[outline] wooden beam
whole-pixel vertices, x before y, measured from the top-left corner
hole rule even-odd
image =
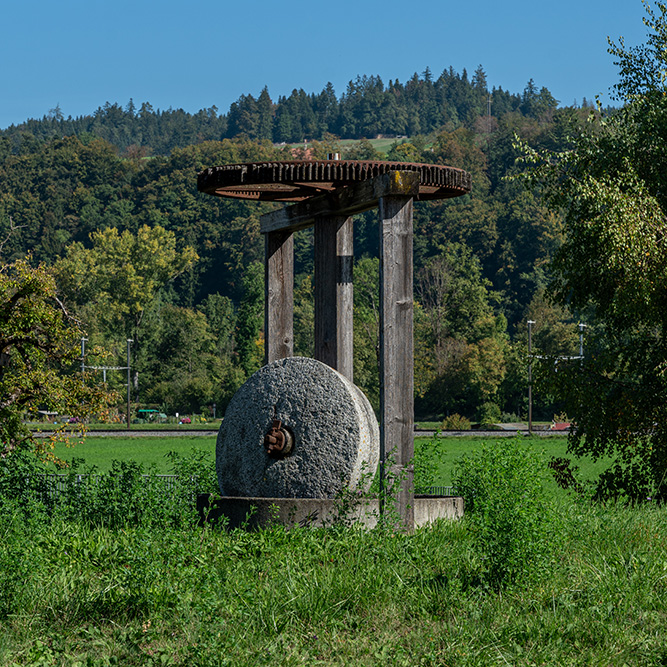
[[[314,256],[315,290],[314,297],[315,339],[314,358],[325,363],[353,381],[353,220],[345,216],[326,216],[317,219],[314,229]]]
[[[352,185],[338,188],[329,193],[307,199],[302,202],[260,216],[260,232],[265,233],[280,231],[296,231],[312,225],[318,216],[351,216],[377,206],[380,199],[387,196],[406,196],[413,197],[419,195],[420,174],[413,171],[402,171],[398,169],[372,179],[361,181]]]
[[[294,240],[291,232],[273,232],[265,235],[265,364],[271,363],[276,360],[293,356],[293,297],[294,275]]]
[[[410,531],[414,529],[414,468],[412,462],[414,451],[413,433],[414,423],[413,301],[413,199],[405,196],[388,196],[380,199],[379,206],[380,238],[380,404],[381,414],[380,431],[381,437],[380,452],[383,487],[393,486],[393,495],[396,499],[396,509],[403,529]]]

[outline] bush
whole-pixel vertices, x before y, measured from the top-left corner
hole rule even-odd
[[[431,492],[430,490],[435,484],[438,467],[438,461],[443,456],[442,447],[442,442],[437,432],[432,437],[427,440],[420,440],[415,442],[414,461],[413,459],[414,471],[414,490],[416,494],[427,494]]]
[[[469,419],[456,413],[455,413],[444,418],[441,425],[441,430],[471,430],[471,423]]]
[[[484,444],[481,450],[458,460],[454,474],[454,484],[465,503],[465,521],[470,530],[479,559],[480,571],[475,574],[481,582],[497,589],[524,576],[537,574],[547,566],[551,543],[549,532],[556,535],[554,511],[544,492],[545,467],[529,446],[523,444],[519,438],[492,444]]]
[[[493,402],[486,402],[479,407],[476,415],[477,419],[480,423],[489,424],[496,423],[501,421],[501,411],[498,405]]]
[[[168,454],[171,476],[159,475],[153,470],[144,471],[141,465],[133,461],[112,461],[111,471],[101,473],[94,467],[85,466],[83,460],[74,458],[66,474],[58,473],[52,467],[41,463],[32,451],[25,449],[0,458],[0,512],[19,512],[23,520],[59,515],[62,519],[80,521],[90,526],[114,528],[132,525],[160,525],[183,526],[197,521],[196,506],[197,493],[215,493],[218,487],[214,468],[206,459],[205,453],[194,450],[188,455]]]

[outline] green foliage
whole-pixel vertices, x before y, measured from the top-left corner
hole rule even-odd
[[[379,260],[375,258],[363,258],[356,263],[354,269],[354,309],[353,313],[354,325],[354,383],[362,389],[376,411],[379,411]]]
[[[478,560],[471,576],[496,589],[516,581],[539,575],[549,563],[553,552],[554,531],[556,527],[553,508],[545,495],[543,484],[545,470],[536,455],[518,439],[482,445],[482,449],[470,455],[465,455],[457,462],[454,474],[454,486],[465,502],[465,521],[469,528]]]
[[[27,260],[18,260],[0,267],[0,456],[28,444],[42,456],[49,457],[58,434],[43,440],[35,439],[22,421],[24,412],[36,413],[38,409],[46,409],[85,418],[105,408],[105,394],[88,386],[79,373],[74,373],[79,352],[80,323],[72,317],[58,297],[53,273],[44,266],[33,268]]]
[[[441,522],[410,535],[351,529],[224,531],[163,525],[110,528],[44,516],[34,521],[19,521],[10,511],[0,514],[0,623],[0,662],[4,665],[140,665],[163,664],[206,666],[258,664],[451,665],[502,662],[512,664],[610,664],[660,664],[665,658],[663,631],[666,616],[664,568],[667,513],[660,507],[627,508],[579,504],[560,508],[564,535],[558,558],[541,576],[505,586],[501,591],[465,585],[467,572],[478,562],[466,521]]]
[[[88,305],[93,307],[94,315],[101,325],[128,338],[136,338],[144,316],[154,301],[159,290],[194,263],[199,258],[193,248],[185,247],[181,252],[176,249],[176,235],[160,226],[149,227],[144,225],[134,234],[127,230],[119,233],[118,228],[113,227],[91,233],[92,248],[88,249],[78,242],[67,247],[67,256],[57,263],[56,270],[60,283],[70,298],[81,306]]]
[[[159,404],[169,413],[189,414],[198,412],[214,403],[225,406],[242,382],[243,376],[241,369],[236,368],[231,361],[232,347],[230,325],[224,327],[222,336],[216,338],[209,325],[209,320],[202,311],[165,304],[161,307],[154,328],[148,332],[144,344],[150,351],[141,369],[147,385],[143,395],[148,403]]]
[[[442,448],[442,442],[437,432],[431,438],[416,440],[414,444],[414,492],[417,494],[424,494],[429,493],[429,489],[437,483],[438,462],[443,453]]]
[[[247,378],[258,369],[262,364],[264,353],[261,335],[264,321],[264,268],[261,263],[255,262],[248,267],[243,278],[243,295],[238,309],[237,324],[235,339],[239,358],[239,364]]]
[[[476,416],[481,425],[488,425],[502,421],[501,420],[501,412],[497,403],[491,401],[487,401],[478,406]]]
[[[415,290],[419,306],[415,316],[416,344],[416,392],[421,398],[418,405],[436,415],[451,410],[471,413],[478,404],[494,401],[505,374],[506,323],[503,317],[494,317],[488,283],[482,276],[480,264],[467,247],[459,244],[448,244],[440,249],[440,254],[429,259],[417,273]]]
[[[231,104],[227,113],[220,113],[215,106],[191,114],[181,109],[155,110],[150,103],[144,101],[138,109],[131,99],[125,106],[108,102],[92,114],[66,119],[58,106],[41,119],[31,119],[2,131],[0,137],[6,140],[6,150],[26,154],[43,142],[55,138],[76,136],[85,144],[100,138],[113,145],[129,161],[137,162],[155,155],[165,155],[194,143],[234,138],[291,143],[323,138],[330,134],[356,139],[386,134],[393,137],[428,133],[443,127],[469,126],[486,113],[489,96],[496,116],[517,110],[539,119],[555,107],[555,100],[545,87],[538,92],[532,80],[522,94],[512,94],[501,89],[488,90],[484,71],[481,65],[470,80],[466,72],[458,73],[450,67],[435,77],[428,68],[420,77],[416,72],[406,83],[390,80],[386,86],[379,76],[359,76],[349,82],[344,93],[338,98],[331,82],[319,93],[307,93],[302,89],[294,89],[290,95],[272,99],[266,86],[257,97],[245,93]]]
[[[169,476],[158,475],[153,468],[145,471],[141,465],[131,460],[123,461],[113,460],[109,471],[101,472],[93,466],[84,466],[82,459],[73,459],[66,472],[55,472],[52,466],[43,465],[31,452],[16,451],[0,459],[0,504],[6,504],[6,509],[27,521],[45,512],[69,521],[79,521],[87,525],[109,527],[140,526],[185,525],[196,521],[195,504],[197,493],[215,493],[218,486],[214,468],[207,453],[193,450],[185,456],[172,452],[167,454],[169,461]]]
[[[55,263],[68,308],[86,325],[90,365],[125,366],[125,338],[132,337],[133,399],[160,403],[170,410],[192,410],[215,401],[221,411],[238,384],[262,362],[261,316],[246,298],[248,268],[264,256],[258,218],[273,204],[211,197],[195,192],[195,173],[214,165],[325,156],[331,151],[357,159],[378,159],[378,141],[390,147],[390,159],[454,165],[473,173],[474,194],[448,201],[418,202],[415,207],[415,276],[420,276],[445,261],[457,276],[452,291],[467,291],[469,298],[455,299],[443,286],[439,309],[424,302],[416,306],[417,411],[437,419],[452,409],[471,418],[483,403],[496,404],[503,412],[520,413],[526,382],[517,370],[515,349],[508,343],[534,294],[548,280],[547,263],[562,240],[562,218],[546,209],[538,198],[503,179],[515,170],[515,133],[538,147],[562,148],[587,111],[555,108],[552,96],[531,82],[522,95],[489,88],[481,66],[472,77],[449,68],[438,75],[428,69],[403,83],[361,75],[338,97],[330,83],[318,95],[299,90],[273,101],[266,87],[258,96],[242,95],[225,114],[212,107],[193,115],[180,110],[156,111],[148,104],[107,104],[91,116],[67,120],[57,108],[45,118],[0,132],[0,229],[16,228],[5,247],[8,257],[22,257],[29,248],[37,259]],[[377,283],[372,263],[378,252],[376,214],[369,212],[355,220],[355,378],[376,407],[379,401],[377,359]],[[311,350],[312,234],[301,232],[295,235],[297,351]],[[186,323],[193,326],[192,350],[178,349]],[[450,333],[434,342],[434,329],[443,318],[453,325]],[[121,391],[124,379],[120,373],[109,373],[107,386]],[[155,238],[164,249],[162,266],[154,253]],[[280,146],[283,141],[299,142],[299,147]]]
[[[588,333],[584,361],[559,365],[557,374],[546,369],[542,376],[549,391],[564,400],[564,408],[575,417],[576,429],[571,441],[571,453],[613,457],[614,463],[601,478],[597,495],[604,497],[624,495],[634,500],[665,495],[664,481],[667,474],[667,385],[666,381],[667,287],[665,280],[667,261],[667,189],[664,141],[667,136],[667,89],[663,75],[667,32],[667,7],[659,2],[656,13],[647,7],[646,25],[651,29],[646,44],[633,50],[611,43],[610,49],[620,67],[620,81],[616,88],[625,105],[610,117],[592,113],[590,127],[574,138],[572,149],[564,152],[527,152],[527,159],[533,164],[532,183],[539,184],[549,205],[565,212],[565,241],[555,256],[551,289],[556,299],[595,323]]]
[[[294,352],[296,356],[314,357],[314,296],[313,283],[309,275],[305,275],[296,281],[294,292]]]

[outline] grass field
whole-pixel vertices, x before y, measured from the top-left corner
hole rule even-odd
[[[394,143],[399,142],[399,143],[403,140],[392,138],[383,138],[381,139],[371,139],[369,140],[375,150],[384,155],[389,151]],[[338,140],[338,143],[343,148],[349,148],[359,143],[358,140],[350,139]],[[290,144],[290,148],[303,148],[303,142]],[[408,142],[408,139],[404,140]]]
[[[164,437],[136,436],[132,437],[114,436],[103,437],[89,436],[81,443],[71,447],[61,444],[57,445],[54,452],[58,458],[70,462],[74,458],[83,459],[86,465],[93,466],[103,472],[110,470],[112,461],[134,461],[142,465],[146,471],[152,466],[160,473],[167,473],[169,469],[169,461],[165,456],[172,451],[184,456],[193,450],[209,452],[210,456],[211,466],[215,466],[215,437],[195,436],[179,436]]]
[[[63,445],[56,447],[55,454],[62,459],[70,462],[74,457],[83,459],[87,465],[94,465],[101,471],[109,471],[113,460],[134,461],[141,464],[146,470],[153,466],[159,474],[169,472],[169,461],[165,454],[173,451],[184,457],[193,450],[208,452],[211,466],[215,466],[215,437],[197,436],[169,436],[159,437],[143,436],[125,437],[119,436],[99,437],[87,436],[83,443],[70,448]],[[507,442],[507,438],[497,437],[462,436],[458,437],[439,437],[436,441],[434,458],[437,469],[434,476],[433,484],[445,486],[452,484],[452,473],[456,460],[479,449],[484,442]],[[566,438],[561,436],[535,437],[522,436],[522,441],[531,445],[545,462],[553,456],[566,456]],[[576,461],[584,478],[591,479],[604,468],[605,462],[594,463],[590,460]],[[430,438],[415,438],[415,450],[430,441]]]
[[[12,506],[3,506],[0,523],[0,665],[39,667],[176,665],[186,667],[235,667],[269,665],[472,667],[491,665],[550,665],[658,666],[667,664],[667,579],[665,575],[667,512],[662,508],[582,505],[570,504],[559,509],[560,521],[548,544],[544,568],[498,591],[480,584],[476,574],[483,570],[483,558],[468,520],[439,523],[410,535],[349,529],[271,529],[255,532],[176,528],[158,524],[111,528],[38,517],[25,521]]]
[[[7,458],[0,486],[0,661],[3,667],[176,665],[186,667],[241,667],[245,665],[341,665],[421,667],[508,665],[667,665],[667,509],[658,504],[596,503],[534,488],[544,458],[565,453],[565,438],[521,438],[528,451],[512,438],[470,437],[433,440],[440,483],[449,482],[453,461],[491,441],[496,445],[470,472],[487,495],[475,495],[462,521],[442,521],[404,535],[391,523],[372,531],[341,525],[320,529],[271,527],[261,531],[217,530],[193,522],[187,494],[170,505],[160,487],[147,487],[140,477],[125,476],[126,485],[106,486],[103,493],[72,493],[61,506],[45,507],[27,497],[25,472],[13,474]],[[213,457],[213,438],[108,438],[91,438],[76,452],[101,466],[112,458],[158,462],[169,449],[207,448]],[[420,438],[417,451],[430,442]]]
[[[483,443],[494,442],[499,443],[501,447],[512,438],[500,437],[460,436],[462,437],[444,437],[436,439],[437,464],[436,485],[449,485],[453,482],[451,476],[457,459],[480,449]],[[546,464],[552,457],[566,457],[567,438],[563,436],[519,436],[524,443],[528,443]],[[595,477],[606,467],[608,462],[604,460],[595,462],[590,459],[581,459],[573,462],[579,466],[582,479],[591,479]],[[423,444],[427,442],[430,438],[415,438],[415,445],[416,451]],[[556,490],[556,483],[549,483],[549,489]]]

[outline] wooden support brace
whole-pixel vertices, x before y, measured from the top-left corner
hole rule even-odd
[[[417,196],[419,192],[420,176],[416,172],[397,169],[372,179],[361,181],[352,185],[338,188],[329,193],[308,199],[302,202],[260,216],[260,232],[265,233],[279,231],[295,231],[313,225],[317,217],[324,216],[350,216],[376,207],[381,197],[390,196]]]

